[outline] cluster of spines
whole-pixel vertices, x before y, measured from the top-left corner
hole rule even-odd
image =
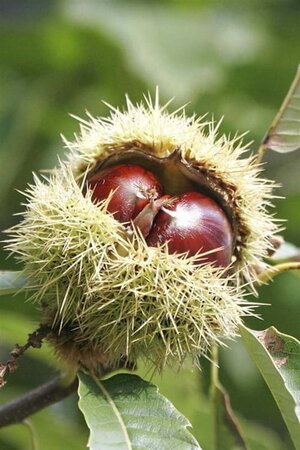
[[[209,264],[195,265],[195,259],[180,255],[169,255],[167,247],[149,248],[136,230],[128,237],[125,227],[119,223],[106,210],[108,200],[96,205],[92,201],[90,192],[84,197],[81,189],[68,166],[63,165],[47,180],[35,179],[35,183],[27,192],[27,209],[22,222],[9,232],[11,236],[8,248],[19,255],[19,259],[25,264],[25,273],[32,284],[32,298],[44,311],[45,321],[58,330],[68,327],[80,345],[91,345],[110,355],[111,364],[126,356],[130,361],[140,357],[155,361],[156,367],[162,367],[170,358],[182,362],[187,355],[205,354],[212,342],[220,342],[235,335],[242,316],[251,313],[252,306],[244,301],[240,292],[234,286],[233,280],[226,277],[223,270],[215,268]]]
[[[151,152],[159,157],[165,157],[176,151],[180,152],[182,158],[195,166],[199,164],[220,180],[223,186],[234,187],[234,213],[238,214],[243,236],[238,233],[239,257],[235,268],[239,278],[238,282],[246,282],[252,285],[256,280],[256,267],[260,262],[272,249],[271,237],[280,230],[273,216],[269,213],[269,209],[272,205],[271,200],[275,197],[272,193],[275,183],[260,177],[262,167],[256,163],[256,156],[245,154],[249,152],[249,146],[243,144],[242,137],[236,136],[231,139],[223,135],[218,137],[219,123],[203,121],[203,118],[187,117],[183,107],[169,115],[166,109],[167,105],[160,107],[157,94],[153,103],[150,96],[145,98],[145,102],[134,106],[127,97],[127,108],[123,111],[111,107],[111,116],[104,118],[93,118],[90,114],[87,121],[80,119],[81,133],[74,142],[65,142],[70,151],[70,162],[73,168],[75,175],[79,177],[88,167],[92,166],[115,150],[127,145],[135,147],[136,143],[143,149]]]

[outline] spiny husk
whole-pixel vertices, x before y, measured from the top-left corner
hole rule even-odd
[[[272,237],[279,229],[274,219],[268,210],[271,206],[272,190],[275,185],[272,181],[259,177],[262,167],[256,163],[254,156],[248,154],[248,146],[243,144],[242,139],[236,136],[232,139],[222,136],[218,137],[218,126],[201,118],[186,117],[183,107],[169,115],[166,110],[167,105],[160,107],[157,94],[153,103],[150,96],[145,98],[145,102],[134,106],[127,97],[127,109],[123,111],[111,107],[111,115],[105,118],[94,118],[88,114],[88,120],[80,120],[81,132],[74,142],[65,142],[70,151],[69,160],[76,177],[80,177],[88,168],[93,168],[97,163],[116,151],[137,148],[163,158],[175,152],[179,152],[183,160],[205,172],[206,176],[217,180],[227,194],[233,214],[237,218],[238,224],[235,253],[237,256],[235,266],[238,282],[246,280],[251,286],[256,280],[256,268],[263,257],[273,250]]]
[[[194,258],[169,254],[167,247],[149,248],[136,229],[128,236],[125,227],[116,221],[107,211],[108,200],[96,205],[92,202],[90,191],[84,196],[69,167],[63,164],[48,180],[35,178],[35,183],[27,190],[27,208],[22,221],[9,231],[10,237],[7,249],[18,255],[19,260],[25,264],[24,271],[31,285],[33,299],[42,309],[44,322],[51,325],[59,340],[59,333],[65,336],[68,329],[68,339],[81,349],[92,349],[105,355],[106,365],[114,367],[123,359],[135,362],[138,357],[144,357],[159,369],[172,360],[181,363],[188,354],[195,357],[200,353],[206,354],[212,342],[220,342],[235,335],[242,316],[250,314],[253,307],[246,302],[223,271],[209,264],[195,265]]]

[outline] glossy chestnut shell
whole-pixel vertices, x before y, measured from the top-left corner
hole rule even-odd
[[[228,196],[216,178],[204,170],[181,158],[180,152],[176,151],[164,158],[160,158],[150,153],[137,149],[115,152],[97,164],[90,173],[87,180],[87,186],[93,190],[92,198],[96,201],[102,200],[111,194],[111,198],[108,209],[119,222],[131,222],[140,229],[149,247],[168,243],[168,252],[173,253],[185,253],[191,256],[199,254],[199,263],[210,262],[219,267],[227,267],[230,263],[234,254],[235,240],[236,219],[232,213],[232,209],[228,203]]]

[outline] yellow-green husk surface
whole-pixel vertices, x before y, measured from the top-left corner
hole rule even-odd
[[[22,221],[9,231],[8,249],[23,263],[31,294],[30,299],[41,308],[42,321],[52,329],[51,339],[60,354],[74,364],[81,364],[94,372],[102,372],[97,366],[114,367],[134,363],[141,357],[160,370],[166,363],[181,364],[187,356],[207,355],[211,345],[235,336],[244,316],[252,313],[253,305],[245,301],[241,286],[246,279],[251,286],[256,280],[255,266],[272,250],[272,237],[278,228],[268,210],[272,196],[272,182],[259,177],[261,170],[239,138],[229,139],[217,136],[217,127],[194,117],[187,118],[183,109],[168,115],[166,108],[146,97],[145,103],[135,106],[128,100],[126,110],[112,109],[110,117],[97,119],[89,116],[87,121],[81,120],[81,132],[74,142],[66,142],[69,152],[67,161],[61,164],[49,177],[39,178],[35,175],[34,182],[25,193],[27,201]],[[233,258],[230,268],[219,269],[210,264],[195,264],[195,257],[169,254],[167,245],[150,249],[137,229],[119,224],[107,210],[109,200],[96,204],[92,202],[90,191],[83,195],[82,189],[87,173],[108,156],[132,148],[137,148],[163,159],[177,151],[183,161],[215,180],[221,185],[234,215],[238,218],[236,245],[238,258]]]
[[[68,348],[72,348],[72,357],[83,360],[82,355],[89,349],[94,348],[95,360],[105,354],[105,365],[117,366],[120,361],[135,361],[139,358],[144,358],[160,370],[167,362],[180,363],[189,355],[196,357],[199,353],[206,354],[211,344],[235,336],[241,317],[250,313],[251,307],[222,271],[209,264],[195,265],[193,258],[169,254],[167,247],[149,248],[136,230],[128,238],[125,228],[106,211],[107,201],[97,205],[92,202],[90,194],[84,196],[70,169],[63,165],[48,180],[35,178],[35,183],[27,192],[27,207],[23,221],[10,230],[11,237],[8,246],[24,264],[24,272],[30,282],[31,298],[42,310],[42,321],[53,328],[57,343],[64,355],[63,343],[68,342]],[[85,361],[85,365],[92,367],[94,363]],[[61,332],[62,338],[61,345],[58,338]]]

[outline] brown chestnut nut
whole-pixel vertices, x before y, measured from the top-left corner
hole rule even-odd
[[[133,221],[134,225],[140,230],[149,246],[161,245],[167,242],[169,253],[187,253],[189,257],[199,254],[199,263],[208,262],[220,267],[227,267],[230,263],[233,250],[233,232],[225,213],[215,200],[199,192],[187,192],[178,196],[172,197],[168,195],[163,195],[163,189],[157,177],[150,171],[139,165],[121,164],[100,170],[87,181],[87,185],[92,191],[92,200],[101,201],[111,196],[108,209],[119,222],[126,222]]]
[[[198,254],[213,251],[205,256],[199,258],[199,262],[212,262],[217,266],[225,267],[230,264],[232,254],[233,240],[233,235],[231,226],[224,212],[221,208],[214,200],[203,194],[198,192],[189,192],[174,198],[166,205],[164,205],[156,217],[152,228],[146,240],[149,246],[160,245],[168,241],[168,248],[170,253],[188,253],[189,257]]]
[[[111,198],[107,208],[119,222],[128,222],[136,217],[151,200],[155,200],[162,195],[162,186],[153,173],[138,165],[120,164],[99,171],[87,180],[87,185],[92,191],[92,199],[96,202],[106,199],[111,193]]]

